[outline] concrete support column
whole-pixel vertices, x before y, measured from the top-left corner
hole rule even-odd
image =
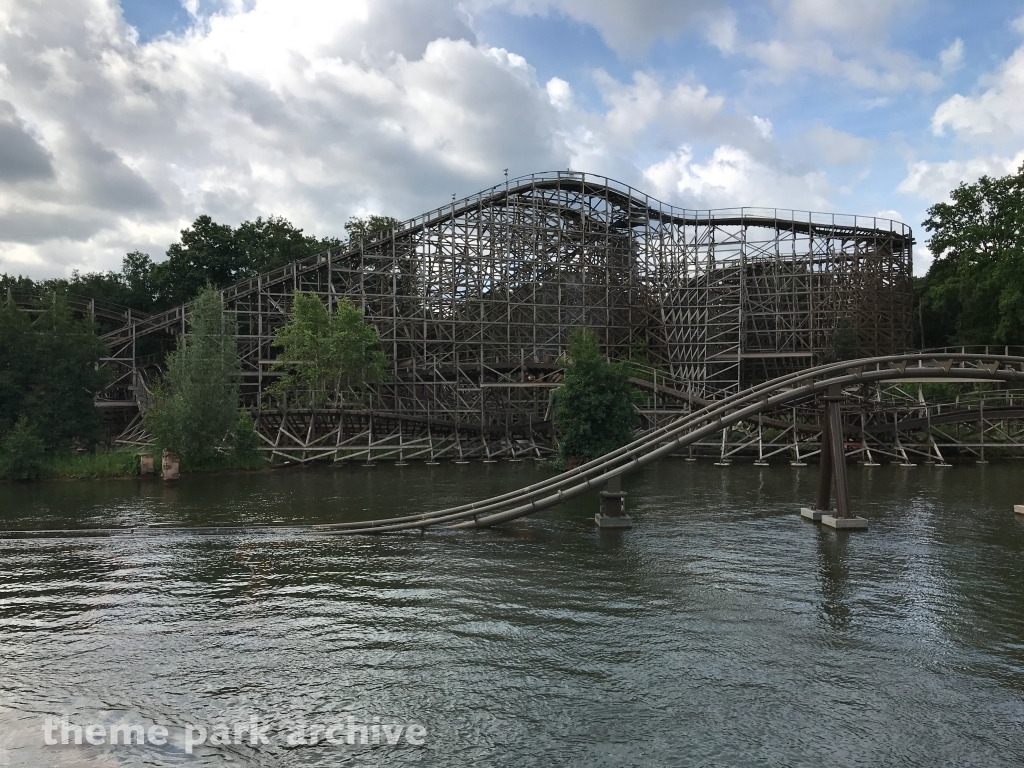
[[[162,451],[162,476],[165,481],[176,480],[179,478],[180,466],[180,461],[177,455],[166,450]]]
[[[626,493],[621,490],[621,476],[615,476],[607,482],[605,490],[600,492],[601,501],[600,510],[595,516],[595,521],[600,528],[608,528],[627,529],[632,527],[632,518],[625,513],[625,499]]]

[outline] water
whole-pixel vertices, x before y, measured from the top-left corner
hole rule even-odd
[[[1024,503],[1024,477],[1016,464],[945,468],[851,467],[852,503],[872,523],[868,533],[838,533],[801,521],[795,510],[814,497],[815,468],[714,466],[669,460],[626,482],[636,527],[627,533],[597,532],[592,523],[597,499],[586,499],[498,530],[373,538],[310,537],[293,534],[0,541],[0,765],[283,765],[689,766],[1020,765],[1024,760],[1024,522],[1014,517],[1012,503]],[[127,524],[339,521],[434,508],[534,482],[547,472],[531,463],[353,468],[184,478],[175,486],[131,480],[0,486],[2,528]],[[347,717],[426,727],[424,745],[286,745],[298,723],[345,723]],[[42,722],[50,714],[80,724],[164,724],[176,740],[165,746],[43,746]],[[269,728],[267,745],[202,745],[187,755],[175,728],[247,721],[252,715]]]

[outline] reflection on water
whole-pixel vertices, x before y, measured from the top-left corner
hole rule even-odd
[[[1024,480],[1017,465],[850,468],[853,506],[873,522],[869,533],[839,534],[802,521],[795,511],[814,497],[817,468],[714,466],[671,460],[627,481],[628,504],[638,526],[628,533],[596,532],[592,498],[490,531],[347,539],[280,533],[256,536],[0,541],[0,765],[714,765],[779,764],[1018,765],[1024,762],[1024,524],[1010,510],[1024,499]],[[537,481],[547,470],[528,463],[353,468],[184,478],[178,485],[130,480],[4,486],[0,526],[9,529],[141,524],[286,523],[340,521],[437,508]],[[179,738],[162,747],[43,746],[41,725],[48,714],[85,724],[206,725],[259,718],[272,736],[268,745],[204,745],[187,755]],[[283,737],[301,723],[344,723],[347,719],[424,724],[426,745],[285,745]]]

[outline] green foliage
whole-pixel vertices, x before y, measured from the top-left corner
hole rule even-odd
[[[27,417],[21,416],[0,442],[0,477],[12,480],[34,480],[40,475],[45,454],[45,446],[36,429],[30,423]]]
[[[401,223],[395,218],[388,216],[371,215],[365,218],[353,217],[344,225],[350,244],[354,245],[371,238],[376,234],[394,229]]]
[[[833,345],[832,356],[834,361],[840,361],[854,359],[859,356],[859,347],[856,333],[851,317],[842,317],[838,322],[833,338]]]
[[[237,227],[216,223],[209,215],[202,215],[180,233],[180,241],[171,245],[164,261],[156,262],[146,253],[134,251],[124,257],[120,272],[84,273],[74,272],[71,277],[36,282],[20,276],[0,275],[0,292],[71,294],[149,312],[157,312],[194,299],[208,285],[222,289],[236,282],[342,245],[339,238],[319,238],[308,235],[282,217],[272,216],[244,222]],[[349,244],[355,244],[396,227],[398,220],[388,216],[371,215],[364,218],[352,217],[345,226]]]
[[[254,460],[260,458],[259,450],[260,438],[257,432],[255,422],[249,411],[241,410],[239,414],[231,434],[231,455],[240,460]]]
[[[189,228],[181,231],[181,240],[168,249],[167,260],[153,266],[150,271],[153,292],[159,305],[168,306],[191,300],[208,284],[218,288],[224,288],[238,281],[307,257],[340,243],[335,239],[319,239],[305,234],[280,216],[243,222],[236,230],[229,225],[217,224],[208,216],[202,215]]]
[[[383,378],[386,361],[384,353],[379,350],[380,339],[376,328],[363,320],[362,312],[346,299],[340,300],[331,314],[316,294],[296,292],[290,319],[276,334],[274,344],[282,349],[272,370],[286,371],[285,375],[269,389],[273,393],[284,395],[293,393],[313,407],[319,406],[331,399],[337,399],[342,387],[357,386]]]
[[[165,374],[153,393],[152,401],[144,416],[144,425],[152,434],[160,447],[174,452],[195,468],[216,458],[219,449],[235,430],[238,422],[238,367],[234,333],[234,317],[226,312],[220,292],[214,288],[206,288],[189,306],[189,332],[179,337],[177,347],[167,358]]]
[[[98,450],[93,452],[58,453],[48,457],[42,464],[41,476],[45,478],[64,478],[87,479],[134,476],[139,474],[139,461],[137,452],[132,448],[113,451]]]
[[[137,251],[125,255],[120,272],[73,274],[71,278],[50,280],[36,283],[26,278],[0,275],[0,290],[27,293],[41,290],[72,294],[146,311],[160,311],[192,300],[208,285],[223,288],[239,281],[342,244],[337,238],[318,238],[306,235],[284,218],[272,216],[244,222],[236,228],[214,222],[211,217],[203,215],[181,232],[181,239],[167,250],[167,260],[155,263],[148,254]],[[370,216],[370,220],[387,218]]]
[[[638,401],[637,390],[629,383],[630,371],[624,363],[607,363],[601,352],[598,337],[592,331],[576,329],[571,337],[563,386],[554,393],[555,411],[555,425],[558,433],[559,456],[563,462],[571,463],[593,459],[628,443],[638,422],[638,414],[635,405]]]
[[[936,204],[930,208],[924,226],[932,235],[928,245],[936,258],[926,277],[918,286],[925,346],[952,344],[1024,344],[1024,169],[1023,165],[1017,173],[998,178],[984,176],[973,185],[962,184],[951,193],[952,202]]]
[[[69,446],[73,443],[94,443],[98,436],[101,413],[94,407],[93,396],[107,383],[107,372],[99,368],[99,361],[107,352],[106,345],[97,337],[92,319],[76,320],[61,295],[50,293],[40,300],[38,309],[33,316],[8,301],[0,302],[0,435],[12,428],[20,415],[27,415],[48,451]]]

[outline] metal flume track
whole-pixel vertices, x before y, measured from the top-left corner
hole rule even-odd
[[[376,534],[437,527],[466,528],[487,527],[533,514],[588,492],[598,490],[611,478],[637,470],[717,432],[763,412],[806,399],[834,388],[881,382],[905,380],[945,382],[1024,382],[1024,357],[1003,355],[986,356],[951,354],[937,357],[932,353],[869,358],[820,366],[777,378],[733,395],[644,435],[620,449],[542,482],[484,500],[423,514],[369,521],[320,526],[315,531],[337,534]]]

